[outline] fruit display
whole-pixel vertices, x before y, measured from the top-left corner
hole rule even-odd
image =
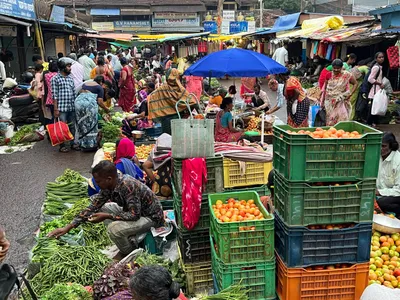
[[[351,223],[347,224],[338,224],[320,225],[311,225],[307,226],[308,229],[315,230],[338,230],[342,229],[351,228],[355,226],[355,224]]]
[[[214,210],[215,215],[220,221],[225,223],[234,222],[248,221],[255,220],[265,220],[263,215],[252,199],[248,200],[249,201],[243,200],[236,200],[231,198],[226,201],[228,202],[224,204],[222,200],[217,200],[215,205],[212,205],[212,209]]]
[[[317,139],[319,138],[323,139],[330,138],[339,138],[337,139],[346,138],[361,138],[361,134],[360,133],[356,131],[348,132],[341,129],[337,130],[336,128],[332,127],[327,130],[323,129],[324,128],[317,127],[314,131],[304,130],[300,130],[296,132],[295,131],[287,130],[287,133],[294,135],[308,135],[312,137]]]
[[[333,264],[331,265],[324,265],[312,266],[304,268],[305,270],[310,271],[314,271],[329,270],[342,269],[351,267],[351,264]]]
[[[146,160],[151,152],[155,145],[153,144],[151,145],[143,145],[136,147],[136,155],[139,160]]]
[[[260,135],[261,133],[261,129],[260,131],[261,125],[261,118],[253,116],[249,118],[250,119],[246,128],[245,131],[251,131],[258,132]],[[272,135],[272,130],[268,129],[270,128],[265,128],[264,130],[264,134],[267,134]]]
[[[391,235],[386,235],[377,231],[375,231],[372,236],[371,241],[371,245],[369,273],[369,284],[373,284],[376,283],[392,289],[395,288],[400,288],[400,234],[396,233]]]

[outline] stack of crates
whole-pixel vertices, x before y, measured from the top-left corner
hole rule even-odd
[[[262,299],[275,299],[275,265],[274,242],[274,217],[269,214],[261,202],[256,191],[243,191],[241,192],[228,192],[209,195],[210,216],[210,241],[211,247],[212,269],[215,279],[217,291],[225,289],[234,284],[240,284],[249,289],[249,299],[261,300]],[[254,200],[254,203],[266,219],[258,220],[225,223],[220,221],[214,213],[213,207],[219,199],[224,203],[233,198],[238,201],[243,200]]]
[[[185,227],[183,223],[182,212],[182,159],[174,159],[172,164],[173,168],[173,185],[174,203],[173,203],[178,229],[178,244],[187,280],[186,286],[188,295],[195,295],[201,293],[208,293],[213,287],[213,282],[211,266],[211,249],[209,237],[210,217],[210,212],[208,204],[208,195],[212,193],[223,192],[223,162],[222,157],[206,157],[207,173],[208,180],[202,198],[200,216],[199,220],[195,228],[189,231]]]
[[[280,300],[323,299],[359,299],[368,282],[370,248],[376,181],[378,170],[382,133],[356,122],[340,122],[333,128],[351,132],[356,131],[362,134],[361,138],[332,139],[315,139],[308,135],[287,133],[302,130],[285,125],[274,126],[274,164],[275,246],[277,257],[277,294]],[[316,129],[302,128],[311,131]]]

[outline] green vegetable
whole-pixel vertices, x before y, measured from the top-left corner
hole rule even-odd
[[[211,78],[210,85],[211,88],[214,89],[219,88],[221,85],[217,79],[215,78]]]
[[[97,224],[89,223],[85,223],[80,226],[84,231],[84,237],[86,246],[93,246],[100,249],[104,248],[112,244],[112,242],[109,237],[107,233],[107,229],[104,223],[95,223]]]
[[[62,217],[62,220],[66,222],[67,224],[73,221],[73,220],[81,211],[85,209],[89,206],[90,202],[89,198],[81,198],[73,204],[73,206],[65,211]]]
[[[56,300],[54,299],[61,300],[91,300],[92,298],[91,294],[85,289],[82,285],[74,283],[71,283],[67,284],[57,284],[44,294],[41,298],[41,300]]]
[[[102,138],[102,142],[111,142],[115,143],[118,138],[121,134],[120,126],[109,122],[100,121],[99,123],[102,127],[101,126]]]
[[[14,149],[13,148],[9,148],[5,150],[5,153],[13,153],[14,151]]]
[[[80,246],[69,246],[65,245],[59,249],[56,253],[46,260],[39,273],[35,276],[31,282],[33,288],[40,298],[57,283],[77,282],[85,286],[87,285],[91,285],[99,278],[110,261],[107,257],[100,252],[96,247]]]
[[[73,170],[69,169],[66,169],[62,175],[56,178],[56,182],[59,183],[63,182],[68,183],[79,183],[86,182],[86,179],[77,172]]]
[[[45,237],[42,237],[37,239],[37,243],[35,247],[33,248],[32,253],[33,253],[32,262],[43,262],[49,258],[56,253],[59,249],[60,248],[59,243],[56,239],[53,239]]]
[[[24,125],[23,125],[14,135],[11,139],[10,146],[14,146],[18,144],[22,138],[23,139],[26,135],[33,133],[40,128],[41,124],[39,123],[34,123],[36,124]]]
[[[245,287],[244,287],[239,284],[240,285],[233,285],[221,291],[217,294],[209,296],[200,296],[199,299],[202,300],[247,300],[249,299],[248,295],[247,295],[250,290],[246,290]]]

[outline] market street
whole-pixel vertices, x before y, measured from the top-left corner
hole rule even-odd
[[[8,155],[2,155],[0,161],[0,167],[2,171],[1,192],[1,196],[0,225],[4,227],[11,244],[10,250],[8,258],[8,262],[14,265],[18,270],[22,270],[27,267],[29,258],[29,252],[32,248],[34,244],[34,232],[38,229],[41,213],[41,209],[45,196],[45,187],[47,182],[54,181],[57,177],[61,175],[66,168],[70,168],[78,171],[85,176],[89,174],[93,158],[93,153],[73,152],[63,154],[58,151],[58,147],[53,148],[47,140],[35,144],[33,148],[24,152],[19,152]]]

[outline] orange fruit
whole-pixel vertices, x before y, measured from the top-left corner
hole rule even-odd
[[[222,200],[217,200],[216,203],[216,205],[221,204],[222,205],[223,204]]]
[[[252,205],[250,204],[254,204],[254,200],[252,199],[251,199],[247,201],[247,204]]]
[[[254,214],[255,216],[259,216],[261,212],[259,211],[261,210],[255,209]]]

